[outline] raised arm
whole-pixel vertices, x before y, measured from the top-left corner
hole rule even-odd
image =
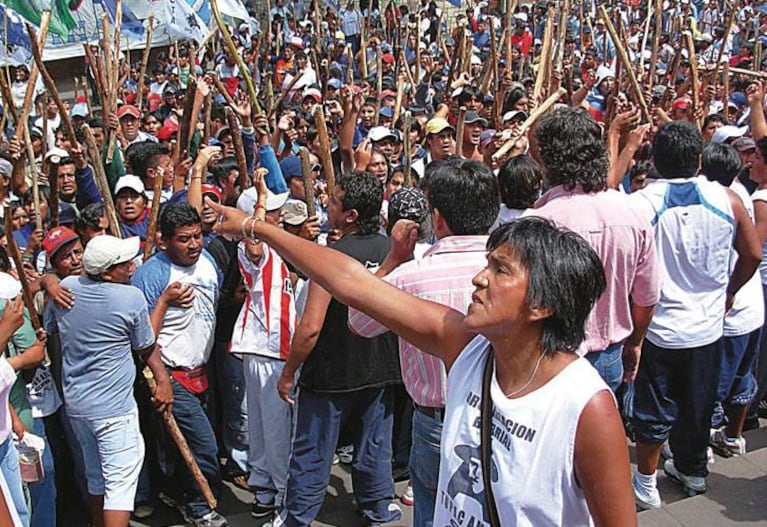
[[[357,261],[337,251],[320,246],[292,235],[272,225],[248,217],[239,210],[209,202],[210,206],[225,219],[215,227],[216,232],[234,235],[241,234],[244,226],[247,233],[253,228],[256,236],[264,240],[284,258],[288,260],[338,300],[371,316],[420,349],[443,360],[448,369],[461,351],[474,335],[463,327],[463,314],[446,306],[417,298],[394,287],[376,277]]]

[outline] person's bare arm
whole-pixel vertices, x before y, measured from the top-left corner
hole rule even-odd
[[[757,200],[753,201],[755,216],[755,225],[757,232],[758,238],[762,244],[767,238],[767,201]]]
[[[577,480],[584,492],[589,510],[596,526],[615,526],[628,527],[637,525],[637,519],[633,491],[631,485],[630,463],[623,426],[613,397],[609,391],[603,390],[594,395],[584,408],[579,420],[576,432],[574,451],[574,463]]]
[[[339,301],[369,315],[418,348],[441,359],[448,370],[461,351],[474,335],[463,327],[463,313],[443,305],[420,299],[402,291],[376,277],[361,264],[352,258],[341,253],[301,239],[263,221],[258,221],[255,226],[255,234]],[[224,207],[209,201],[209,205],[224,217],[224,221],[216,225],[215,230],[220,233],[238,234],[246,214],[230,207]],[[250,230],[252,219],[247,219],[245,229]]]
[[[347,86],[343,86],[341,90],[343,117],[340,127],[339,134],[339,147],[342,164],[348,172],[354,170],[354,155],[353,142],[355,130],[362,102],[359,96],[352,95],[351,88]]]
[[[734,246],[738,256],[727,287],[727,310],[731,308],[735,295],[740,289],[751,277],[758,267],[761,260],[761,244],[756,229],[740,199],[733,191],[727,189],[730,199],[736,224],[736,235]]]
[[[764,88],[761,82],[757,81],[747,87],[746,91],[747,99],[750,109],[751,135],[755,141],[767,135],[767,122],[764,111]]]

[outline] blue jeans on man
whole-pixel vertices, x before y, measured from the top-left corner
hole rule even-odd
[[[622,383],[623,373],[623,367],[622,356],[623,342],[612,344],[603,350],[590,352],[585,357],[598,372],[607,385],[609,386],[613,393],[617,393]]]
[[[367,388],[345,393],[319,393],[304,389],[299,389],[296,408],[296,427],[284,508],[279,514],[287,527],[309,526],[320,511],[330,479],[332,461],[341,428],[348,423],[353,429],[354,457],[352,463],[352,480],[357,509],[368,521],[376,524],[399,520],[401,514],[399,508],[390,502],[395,490],[391,472],[393,414],[391,391],[387,388]]]
[[[409,467],[414,501],[414,527],[432,527],[433,518],[437,495],[437,489],[441,456],[440,451],[442,428],[442,420],[427,415],[417,408],[413,414],[413,423],[412,444]]]
[[[9,435],[0,445],[0,469],[10,493],[12,502],[8,505],[14,507],[24,527],[29,526],[29,516],[22,483],[18,458],[18,452],[13,443],[12,434]]]
[[[32,512],[31,527],[48,527],[56,525],[56,477],[52,452],[47,436],[44,418],[33,418],[33,428],[32,433],[42,438],[45,442],[45,447],[42,458],[44,474],[44,478],[37,482],[28,484]]]

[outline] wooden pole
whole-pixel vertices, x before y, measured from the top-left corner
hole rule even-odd
[[[35,87],[37,83],[38,71],[37,67],[32,67],[31,69],[21,113],[19,115],[19,120],[16,124],[17,128],[15,136],[19,139],[22,139],[23,131],[20,122],[26,126],[31,110],[33,102]],[[41,17],[39,39],[36,43],[41,50],[44,45],[45,39],[47,35],[51,17],[51,10],[43,10]]]
[[[637,80],[632,68],[632,64],[624,48],[619,39],[616,31],[604,7],[600,5],[598,9],[599,15],[603,20],[606,28],[610,35],[615,45],[617,54],[628,77],[635,97],[639,104],[645,122],[652,122],[648,107],[643,95],[642,89]]]
[[[548,87],[550,85],[546,82],[548,75],[548,63],[551,56],[551,52],[553,33],[553,26],[554,10],[551,6],[548,11],[548,16],[546,26],[544,32],[544,39],[542,45],[542,49],[534,86],[532,105],[535,107],[538,103],[540,99],[542,90],[544,86]]]
[[[763,79],[767,79],[767,72],[755,71],[744,69],[742,68],[730,67],[728,68],[730,73],[739,74],[750,77],[754,78]]]
[[[692,93],[692,112],[693,122],[700,128],[703,126],[699,119],[695,117],[701,107],[700,89],[698,73],[698,63],[694,45],[693,37],[690,31],[685,31],[683,35],[688,51],[690,64],[691,78],[690,78]]]
[[[412,146],[410,138],[410,129],[412,121],[412,112],[408,110],[404,112],[403,123],[403,137],[405,160],[404,168],[405,186],[412,186],[411,165],[412,167]]]
[[[143,51],[142,56],[138,82],[136,104],[137,108],[141,109],[143,100],[144,82],[151,47],[154,16],[150,14],[147,23],[145,47]]]
[[[724,85],[723,87],[724,91],[723,96],[724,102],[724,106],[723,110],[725,121],[729,122],[729,112],[730,78],[730,73],[731,69],[729,65],[729,61],[727,61],[724,66],[724,80],[723,78]]]
[[[179,153],[188,152],[191,139],[194,133],[194,123],[196,119],[194,108],[197,89],[197,85],[195,79],[190,77],[185,91],[182,118],[180,119],[177,140],[177,146]]]
[[[25,122],[21,126],[26,147],[26,152],[29,162],[30,171],[32,176],[32,184],[34,205],[36,212],[36,230],[41,230],[44,228],[42,215],[40,213],[39,175],[39,174],[36,162],[35,161],[31,138],[29,131],[29,125]]]
[[[639,52],[640,52],[639,71],[640,79],[644,75],[645,69],[645,50],[646,50],[651,18],[650,14],[653,6],[653,0],[647,0],[647,13],[643,35],[642,43]],[[629,22],[633,19],[629,18]]]
[[[378,125],[380,118],[380,111],[382,100],[381,94],[382,90],[382,62],[381,55],[379,52],[376,56],[376,63],[377,67],[376,72],[376,105],[375,124]]]
[[[331,193],[335,185],[335,174],[331,150],[331,145],[324,113],[324,109],[321,105],[317,105],[314,109],[315,126],[317,130],[319,145],[320,143],[319,155],[323,168],[327,184],[328,193]]]
[[[316,215],[316,210],[314,200],[314,182],[311,176],[311,165],[308,148],[304,147],[299,147],[299,157],[301,165],[303,186],[305,194],[305,200],[309,217]]]
[[[145,262],[151,257],[154,244],[156,240],[157,224],[159,214],[162,190],[164,175],[164,169],[158,167],[153,186],[153,197],[150,212],[150,219],[148,227],[147,236],[144,247],[143,260]]]
[[[463,141],[464,137],[465,117],[467,109],[465,106],[461,106],[459,109],[456,128],[456,155],[463,157]]]
[[[655,0],[654,7],[655,27],[653,35],[653,43],[648,80],[647,84],[650,91],[654,85],[660,41],[662,21],[662,0]]]
[[[239,123],[235,114],[231,108],[227,108],[226,111],[227,122],[231,133],[235,157],[237,161],[239,174],[238,181],[241,191],[247,189],[250,185],[246,159],[244,151],[241,133]]]
[[[730,12],[727,21],[725,32],[723,36],[721,46],[718,54],[714,72],[714,87],[716,91],[718,84],[719,71],[721,64],[723,55],[735,20],[735,16],[738,10],[739,0],[734,0],[730,6]]]
[[[116,237],[122,238],[118,220],[109,186],[104,169],[103,165],[100,161],[100,153],[97,147],[90,128],[86,123],[82,128],[85,144],[92,161],[91,165],[95,175],[94,180],[103,198],[105,210],[105,214],[109,223],[109,233]]]

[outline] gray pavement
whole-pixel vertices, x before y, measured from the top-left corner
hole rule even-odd
[[[767,422],[762,420],[762,428],[746,432],[749,453],[741,457],[726,459],[718,457],[710,469],[707,494],[689,498],[682,494],[681,489],[666,477],[661,470],[658,477],[658,483],[664,506],[658,510],[639,513],[639,523],[641,527],[686,527],[767,526]],[[322,510],[314,525],[323,526],[361,527],[365,524],[355,512],[352,503],[353,494],[349,466],[340,464],[333,467],[330,483]],[[265,522],[253,520],[250,515],[251,494],[228,484],[220,502],[219,511],[226,516],[231,527],[257,527]],[[132,521],[133,527],[166,527],[172,525],[183,525],[179,516],[162,504],[158,504],[154,515],[143,522]],[[412,524],[412,508],[401,505],[403,512],[402,521],[386,525],[396,526],[408,526]],[[401,482],[396,487],[398,497],[405,489],[406,482]],[[632,460],[634,451],[631,445]]]

